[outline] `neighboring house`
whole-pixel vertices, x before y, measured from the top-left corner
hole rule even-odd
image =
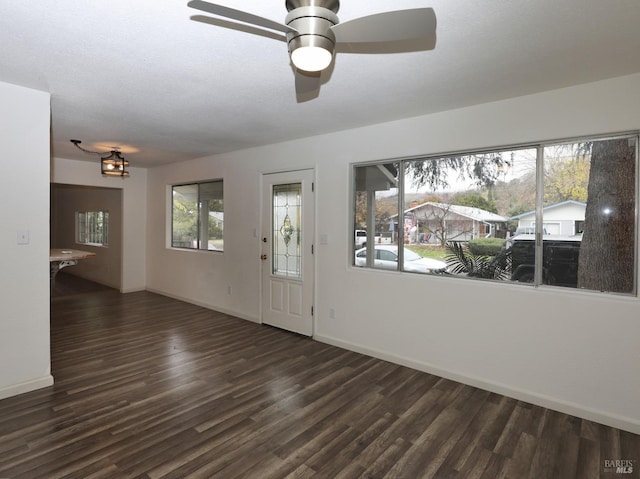
[[[467,241],[482,237],[500,237],[506,230],[507,218],[479,208],[433,202],[426,202],[405,210],[404,215],[405,237],[410,242],[421,242],[437,244],[447,241]]]
[[[550,235],[573,235],[583,232],[584,226],[586,203],[573,200],[567,200],[562,202],[547,206],[543,208],[543,227],[546,233]],[[518,220],[518,228],[525,227],[535,227],[535,210],[510,217],[510,220]]]
[[[224,223],[224,212],[210,211],[209,214],[209,220],[210,222],[214,222],[215,226],[219,228],[222,228]]]

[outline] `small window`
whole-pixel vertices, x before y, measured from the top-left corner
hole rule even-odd
[[[88,212],[76,212],[76,239],[77,243],[87,245],[108,246],[109,218],[109,213],[106,211],[90,211]]]
[[[224,212],[223,207],[223,180],[218,180],[207,182],[172,186],[172,247],[215,251],[223,251]]]

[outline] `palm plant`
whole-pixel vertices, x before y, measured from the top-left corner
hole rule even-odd
[[[471,253],[467,245],[459,242],[447,242],[446,246],[449,253],[444,257],[450,273],[459,274],[465,273],[470,277],[489,279],[504,280],[510,279],[511,274],[511,249],[504,248],[495,256],[478,255]]]

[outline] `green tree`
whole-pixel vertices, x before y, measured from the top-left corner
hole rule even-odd
[[[545,172],[544,185],[544,198],[545,204],[552,204],[568,200],[574,200],[583,202],[587,202],[587,188],[589,179],[590,158],[583,152],[569,157],[550,159],[545,158],[545,165],[548,165]]]
[[[433,158],[416,160],[407,162],[407,170],[412,175],[414,183],[419,187],[427,185],[435,189],[439,187],[449,187],[449,176],[451,171],[456,172],[458,179],[473,179],[478,186],[488,186],[493,185],[497,182],[505,168],[510,167],[510,160],[504,158],[501,152],[472,155],[455,157]]]
[[[196,201],[189,201],[179,197],[174,197],[173,204],[173,210],[172,227],[174,240],[183,241],[191,241],[197,238],[198,212]]]
[[[439,195],[430,195],[424,198],[420,201],[420,205],[421,204],[429,202],[442,203],[447,202]]]
[[[375,205],[375,222],[379,228],[383,225],[387,225],[391,221],[389,218],[395,215],[397,221],[397,196],[393,196],[388,198],[376,198]],[[367,212],[367,192],[356,192],[355,217],[355,223],[356,229],[366,229],[367,220],[366,216]]]
[[[208,223],[208,239],[218,238],[222,238],[223,234],[223,226],[213,219],[210,219]],[[223,200],[210,199],[208,202],[208,211],[211,213],[219,213],[223,212]]]
[[[493,201],[486,198],[479,193],[475,192],[471,193],[460,193],[456,195],[452,198],[452,203],[458,205],[479,208],[490,212],[497,213],[497,209],[495,204]]]
[[[498,182],[493,189],[494,193],[494,200],[499,214],[506,216],[514,216],[525,212],[534,210],[536,202],[536,179],[535,170],[518,178],[513,179],[508,182]]]

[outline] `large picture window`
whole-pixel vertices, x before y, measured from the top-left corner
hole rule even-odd
[[[354,166],[353,229],[353,262],[354,266],[537,285],[543,285],[628,294],[636,294],[637,178],[638,134],[572,141],[534,144],[526,146]]]
[[[224,247],[223,239],[224,221],[223,196],[223,180],[216,180],[207,182],[178,185],[172,186],[172,238],[171,243],[172,247],[216,251],[223,251]]]

